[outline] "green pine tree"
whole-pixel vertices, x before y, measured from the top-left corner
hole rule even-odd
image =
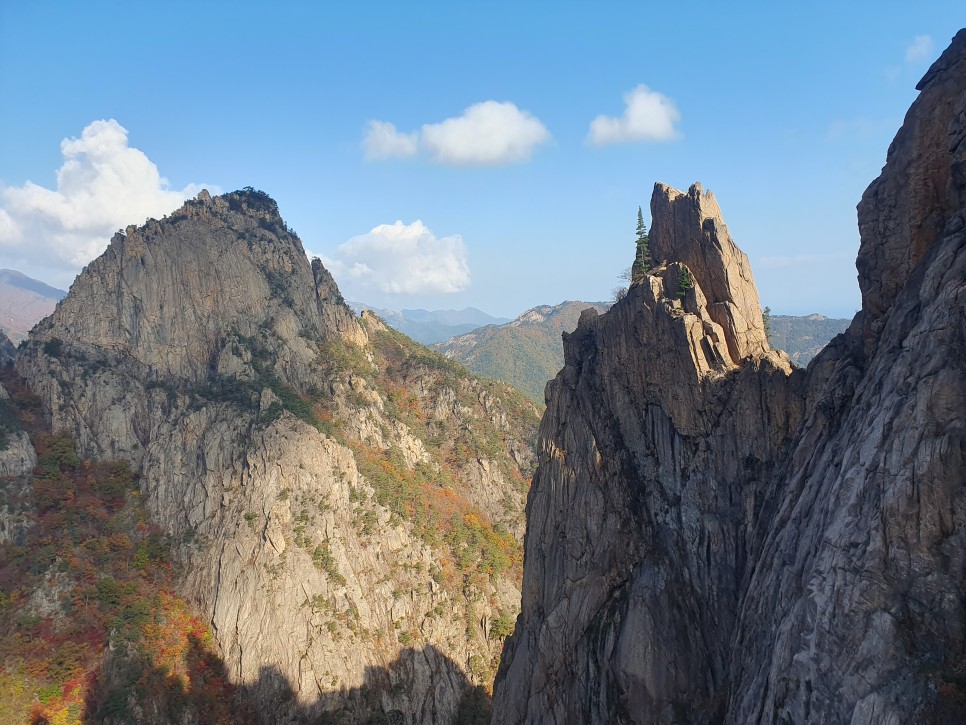
[[[638,217],[636,233],[636,250],[635,259],[632,268],[632,282],[638,281],[649,271],[652,265],[652,260],[649,245],[649,238],[643,216],[641,207],[639,205],[638,212]]]
[[[678,284],[679,286],[678,293],[679,297],[683,299],[686,295],[688,290],[693,289],[693,281],[690,273],[687,268],[682,268],[679,278]]]
[[[763,311],[763,319],[764,329],[768,343],[772,345],[772,339],[771,312],[770,307],[766,306]]]

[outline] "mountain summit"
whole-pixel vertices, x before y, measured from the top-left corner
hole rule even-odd
[[[432,723],[482,713],[500,645],[518,606],[524,496],[532,468],[535,407],[506,386],[472,377],[465,370],[386,327],[369,312],[355,318],[322,263],[309,261],[269,195],[249,189],[214,197],[205,191],[169,216],[116,234],[102,256],[87,266],[53,314],[34,329],[15,362],[55,429],[74,436],[81,458],[128,461],[138,472],[141,495],[184,569],[178,587],[211,630],[231,681],[241,686],[265,722],[363,722],[372,719]],[[138,652],[119,646],[104,654],[98,701],[128,708],[113,721],[134,722],[133,712],[164,708],[164,703],[138,702],[112,674],[140,666]]]

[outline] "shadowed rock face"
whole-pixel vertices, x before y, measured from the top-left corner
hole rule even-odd
[[[784,357],[767,349],[748,261],[732,243],[713,198],[696,186],[685,193],[658,184],[652,198],[652,251],[659,264],[604,316],[585,314],[576,332],[565,338],[566,366],[551,384],[539,442],[540,464],[529,496],[522,613],[505,648],[495,690],[494,722],[825,722],[886,723],[959,721],[963,719],[966,543],[966,208],[966,32],[961,32],[920,84],[922,92],[890,150],[887,164],[860,204],[862,246],[858,265],[865,306],[847,333],[837,337],[805,370],[791,372]],[[694,289],[674,288],[685,268],[694,282]]]
[[[914,269],[920,267],[927,252],[944,237],[949,223],[956,218],[966,202],[966,168],[963,163],[965,126],[962,95],[966,73],[966,54],[962,51],[966,40],[960,31],[950,47],[934,64],[917,86],[921,94],[907,113],[902,126],[889,148],[886,169],[864,192],[857,209],[861,243],[856,263],[862,297],[866,341],[881,338],[887,314]]]

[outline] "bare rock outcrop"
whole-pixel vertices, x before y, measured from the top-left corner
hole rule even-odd
[[[742,620],[735,640],[734,681],[729,713],[732,722],[781,720],[866,723],[951,722],[966,718],[966,600],[966,355],[966,176],[966,31],[961,31],[919,85],[920,93],[890,149],[885,168],[858,205],[862,240],[857,264],[864,306],[848,332],[837,339],[810,364],[806,391],[809,408],[764,510],[741,608]]]
[[[700,282],[707,299],[706,311],[726,332],[725,339],[732,359],[737,362],[750,355],[760,354],[768,349],[757,291],[747,256],[735,245],[723,220],[719,206],[713,194],[695,183],[685,194],[659,182],[655,188],[651,206],[652,220],[652,255],[659,261],[677,261],[686,265]]]
[[[536,409],[505,387],[474,378],[436,354],[387,329],[374,317],[358,320],[346,306],[330,274],[317,259],[311,263],[268,195],[250,189],[212,198],[205,192],[168,217],[116,234],[105,254],[86,267],[56,311],[34,329],[15,363],[56,429],[70,431],[87,459],[128,459],[141,474],[140,487],[152,516],[170,538],[185,572],[181,592],[211,626],[232,682],[246,686],[265,722],[364,722],[373,717],[408,723],[450,722],[474,687],[489,684],[501,644],[489,634],[489,621],[514,615],[518,593],[517,533],[522,536],[523,501],[532,464]]]
[[[18,542],[30,525],[30,493],[29,478],[37,461],[37,456],[26,432],[13,423],[15,417],[9,407],[9,392],[0,384],[0,544],[7,542]]]
[[[887,314],[914,269],[920,266],[926,254],[944,235],[947,225],[966,204],[966,170],[963,165],[965,127],[962,121],[964,111],[962,95],[966,68],[966,37],[961,31],[947,50],[933,65],[917,86],[920,94],[907,113],[903,124],[889,148],[887,163],[888,173],[884,173],[867,188],[858,207],[858,219],[862,241],[856,262],[862,294],[864,335],[867,342],[881,337]]]
[[[42,321],[31,333],[31,341],[59,340],[68,348],[76,341],[139,362],[159,377],[174,376],[193,382],[206,380],[219,345],[231,331],[247,337],[255,336],[262,325],[270,324],[283,334],[288,331],[316,337],[341,333],[356,338],[358,325],[330,279],[317,281],[300,242],[286,227],[273,200],[262,192],[239,192],[213,198],[205,191],[163,220],[149,219],[142,227],[130,226],[114,235],[106,252],[89,264],[75,282],[68,296],[58,304],[56,314]],[[109,301],[112,307],[106,314],[90,314],[96,304]]]
[[[732,245],[712,197],[694,186],[687,194],[658,185],[652,198],[652,249],[659,264],[604,316],[587,315],[565,343],[567,364],[550,386],[539,442],[540,463],[528,500],[522,611],[514,635],[507,641],[495,690],[494,723],[807,722],[897,723],[961,721],[966,715],[966,608],[963,597],[966,574],[966,288],[966,31],[961,31],[925,78],[879,179],[866,192],[859,210],[862,244],[858,265],[865,304],[848,332],[838,337],[801,372],[767,349],[747,260]],[[686,269],[695,284],[674,294],[672,283]]]
[[[541,426],[538,470],[529,496],[522,611],[516,632],[505,650],[496,692],[494,722],[634,721],[634,713],[649,713],[640,721],[672,720],[678,702],[711,714],[721,713],[731,645],[717,632],[735,628],[741,579],[751,531],[743,515],[758,508],[775,460],[781,456],[802,412],[787,357],[767,349],[756,291],[739,269],[744,257],[734,248],[731,268],[695,247],[730,240],[712,197],[694,186],[688,195],[657,184],[652,199],[652,218],[678,221],[652,227],[655,257],[664,261],[631,287],[626,297],[601,316],[586,310],[574,334],[564,336],[565,367],[548,388],[548,407]],[[690,217],[702,225],[688,233],[683,219]],[[710,307],[729,312],[715,320]]]

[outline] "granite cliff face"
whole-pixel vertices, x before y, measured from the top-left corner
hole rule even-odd
[[[167,218],[116,234],[107,251],[85,269],[54,313],[36,327],[15,362],[56,429],[72,433],[84,458],[128,460],[141,475],[140,486],[154,520],[168,533],[186,573],[180,589],[211,625],[232,682],[246,686],[266,722],[295,722],[330,717],[344,723],[385,716],[400,722],[449,722],[461,708],[474,707],[474,685],[488,685],[499,649],[500,626],[516,613],[524,498],[532,462],[536,409],[508,387],[475,379],[440,356],[389,330],[374,315],[353,316],[321,262],[310,262],[267,194],[250,190],[211,198],[206,191]]]
[[[803,370],[792,371],[783,355],[768,350],[748,261],[732,243],[713,197],[696,186],[685,193],[657,184],[652,199],[652,252],[659,263],[605,315],[585,313],[577,330],[565,338],[566,365],[550,386],[538,447],[540,463],[528,500],[522,611],[514,634],[506,643],[495,690],[494,722],[624,722],[836,722],[869,723],[949,722],[966,717],[966,606],[963,596],[966,573],[966,206],[966,30],[961,32],[919,85],[921,92],[889,152],[887,164],[858,207],[862,241],[858,263],[864,306],[852,325]]]
[[[575,332],[564,337],[565,367],[549,386],[539,445],[540,464],[529,498],[522,616],[502,661],[495,721],[503,722],[613,721],[654,718],[677,702],[715,713],[721,708],[719,684],[726,676],[731,643],[718,632],[735,627],[749,530],[742,520],[759,506],[766,483],[802,413],[790,379],[791,367],[784,355],[768,350],[756,294],[744,256],[733,245],[710,194],[695,186],[685,194],[658,184],[652,202],[654,253],[661,262],[604,315],[585,311]],[[713,240],[729,256],[707,261],[698,247]],[[660,239],[673,229],[681,251]],[[696,222],[693,228],[665,223],[687,218]],[[736,359],[731,351],[746,351],[747,357]]]

